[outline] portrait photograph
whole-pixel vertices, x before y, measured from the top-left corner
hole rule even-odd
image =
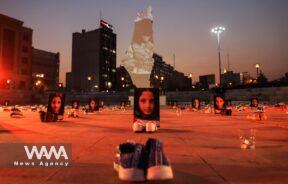
[[[256,109],[259,105],[259,101],[258,98],[251,98],[250,101],[250,107],[255,107]]]
[[[65,94],[61,93],[53,93],[49,95],[49,99],[48,104],[47,113],[55,114],[58,115],[62,115],[64,114],[65,98]]]
[[[97,98],[89,98],[88,105],[88,110],[87,108],[86,112],[95,112],[99,111],[99,99]]]
[[[192,101],[192,108],[195,109],[199,110],[201,107],[201,102],[199,98],[193,98]]]
[[[154,120],[158,121],[160,120],[159,103],[159,89],[157,88],[135,88],[134,105],[134,119],[150,120]]]
[[[214,98],[214,109],[217,110],[222,110],[226,109],[226,103],[224,95],[215,95]]]
[[[73,100],[72,103],[72,109],[79,109],[79,101],[77,100]]]

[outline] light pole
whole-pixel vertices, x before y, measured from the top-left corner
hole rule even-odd
[[[90,82],[92,78],[93,77],[89,76],[87,77],[88,83],[88,90],[91,91]]]
[[[191,80],[191,83],[190,90],[193,85],[193,80],[192,82],[193,78],[192,80],[193,76],[193,74],[191,73],[190,72],[188,76]]]
[[[164,94],[164,89],[163,82],[165,78],[163,77],[165,76],[161,76],[160,79],[161,89],[161,93]]]
[[[256,81],[259,75],[259,71],[260,65],[258,64],[255,65],[256,71]]]
[[[218,54],[219,68],[219,83],[220,85],[219,84],[220,88],[222,86],[221,77],[221,55],[220,50],[221,52],[220,43],[220,34],[226,30],[226,28],[221,26],[218,26],[213,28],[212,27],[211,32],[217,35],[218,50]]]

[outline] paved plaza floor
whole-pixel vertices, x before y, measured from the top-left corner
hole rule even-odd
[[[227,183],[288,183],[288,114],[283,111],[273,109],[267,110],[268,120],[261,122],[246,119],[247,112],[234,112],[233,116],[229,117],[217,115],[183,111],[182,115],[177,116],[175,110],[164,108],[161,112],[161,128],[157,133],[149,134],[145,133],[137,134],[132,132],[132,110],[120,111],[105,110],[95,115],[83,115],[79,119],[65,118],[63,122],[51,123],[41,123],[38,114],[34,112],[24,112],[24,118],[11,119],[8,112],[0,112],[0,143],[72,143],[73,166],[66,168],[12,168],[4,167],[0,168],[0,184],[13,183],[27,183],[31,184],[45,183],[49,184],[56,183],[127,183],[119,181],[117,175],[113,170],[113,162],[117,144],[129,140],[144,143],[149,137],[160,138],[164,143],[164,149],[172,164],[175,177],[172,181],[152,182],[146,183],[189,183],[194,184]],[[256,148],[249,150],[240,149],[239,131],[255,129],[256,134]],[[0,150],[0,155],[6,150]]]

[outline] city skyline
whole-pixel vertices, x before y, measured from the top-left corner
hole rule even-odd
[[[103,19],[112,24],[117,35],[117,66],[120,65],[128,45],[131,41],[134,20],[139,10],[145,10],[150,3],[153,9],[154,25],[155,52],[161,55],[166,62],[173,65],[173,52],[176,56],[176,69],[186,74],[193,73],[193,81],[198,80],[198,75],[218,74],[217,45],[216,37],[210,31],[212,27],[219,24],[224,26],[228,29],[221,37],[222,70],[227,67],[227,58],[229,53],[230,69],[239,72],[249,71],[254,78],[256,74],[255,64],[259,63],[263,71],[270,80],[283,76],[288,70],[288,45],[286,44],[288,32],[287,14],[288,2],[284,0],[271,1],[265,0],[243,1],[239,2],[235,0],[220,0],[216,2],[209,0],[203,2],[199,0],[193,1],[182,0],[179,4],[172,1],[137,1],[127,0],[119,2],[107,1],[86,1],[82,4],[78,1],[20,1],[0,1],[0,13],[24,21],[25,26],[33,29],[33,47],[60,53],[60,81],[65,82],[65,73],[71,70],[72,38],[72,33],[79,32],[83,29],[92,30],[99,28],[100,10]]]

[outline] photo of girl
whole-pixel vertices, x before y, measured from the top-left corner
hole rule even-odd
[[[51,93],[49,96],[48,106],[47,108],[47,112],[42,111],[38,112],[40,113],[40,118],[42,122],[53,122],[58,120],[62,120],[63,118],[65,102],[65,94],[59,93]]]
[[[136,132],[155,132],[160,125],[160,117],[159,96],[159,89],[155,88],[137,88],[135,89],[134,100],[134,116],[133,131]]]
[[[86,113],[93,113],[99,111],[99,99],[94,98],[90,98],[89,100],[88,109],[86,109]]]
[[[257,108],[259,106],[259,102],[258,98],[251,98],[250,103],[250,107],[255,108]]]
[[[227,109],[227,106],[224,95],[222,94],[217,94],[219,95],[215,95],[214,98],[214,113],[216,114],[227,115],[231,116],[232,115],[232,111],[231,109]]]
[[[220,112],[226,109],[226,105],[224,95],[215,95],[214,98],[214,109],[216,114],[222,113]]]
[[[135,90],[134,109],[134,118],[136,119],[151,120],[155,120],[159,121],[160,117],[159,116],[159,90],[155,88],[136,88]]]
[[[194,98],[192,101],[192,111],[199,111],[201,107],[201,102],[199,98]]]
[[[79,101],[77,100],[73,100],[72,103],[72,110],[71,108],[69,112],[68,110],[68,117],[72,117],[77,118],[79,117],[78,113],[79,115]]]
[[[61,93],[52,93],[51,95],[50,93],[49,99],[47,111],[49,113],[55,114],[59,116],[63,116],[64,112],[65,100],[65,95]]]
[[[72,109],[79,109],[79,101],[77,100],[73,100],[72,103]]]
[[[64,109],[65,103],[65,94],[59,93],[52,93],[51,95],[50,93],[49,99],[47,111],[48,114],[54,114],[57,118],[57,120],[63,120]]]

